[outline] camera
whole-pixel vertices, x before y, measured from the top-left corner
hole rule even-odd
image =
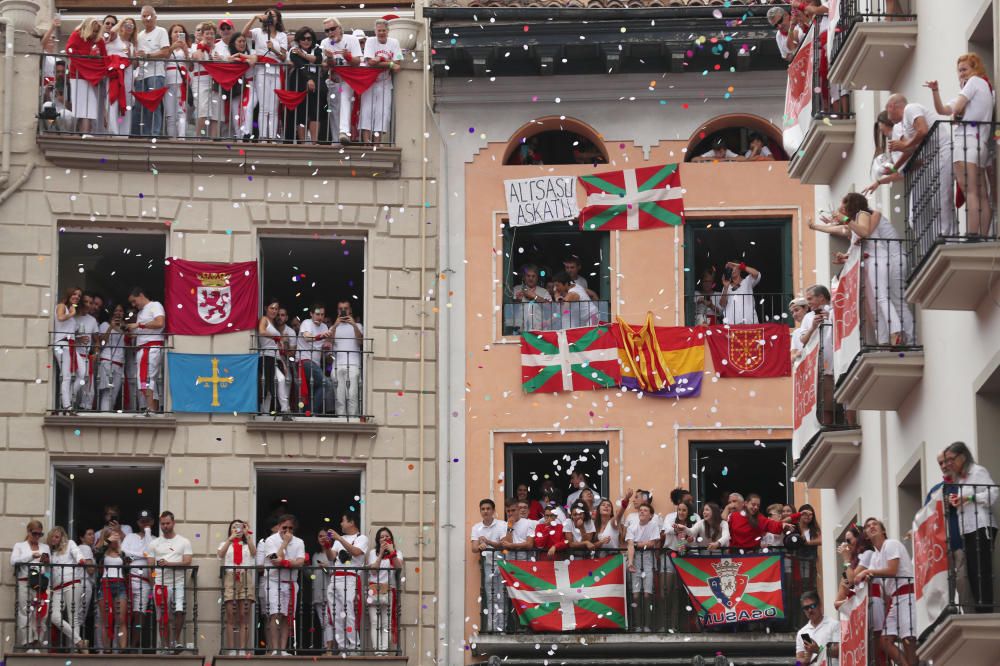
[[[337,552],[337,556],[340,563],[344,564],[348,563],[351,559],[350,555],[346,549],[342,549]]]
[[[348,316],[348,313],[347,308],[339,308],[339,315],[340,317],[344,317]]]
[[[734,271],[731,266],[726,266],[723,271],[723,275],[726,281],[731,281],[733,276]]]

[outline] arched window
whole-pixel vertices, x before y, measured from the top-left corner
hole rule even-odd
[[[609,161],[602,141],[596,132],[582,121],[564,117],[549,117],[533,121],[523,126],[512,136],[504,156],[504,165],[561,164],[604,164]]]
[[[698,129],[688,141],[685,161],[689,162],[698,159],[721,160],[741,158],[745,156],[752,150],[755,139],[760,139],[764,150],[760,150],[760,154],[765,155],[769,154],[775,160],[787,161],[788,157],[782,146],[782,137],[779,129],[763,118],[749,114],[726,114],[712,119]]]

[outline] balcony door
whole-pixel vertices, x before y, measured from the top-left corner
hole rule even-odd
[[[78,541],[87,529],[97,530],[103,527],[105,507],[113,505],[119,509],[120,523],[134,528],[139,512],[145,510],[158,516],[161,510],[172,508],[160,506],[163,493],[163,467],[159,462],[134,464],[122,462],[73,461],[53,463],[52,486],[53,525],[63,526],[74,540]],[[182,511],[184,507],[173,507],[178,511]]]
[[[745,496],[754,492],[762,497],[762,512],[772,503],[789,503],[793,497],[792,483],[789,478],[792,461],[790,441],[786,440],[747,440],[745,441],[693,442],[690,447],[691,488],[694,493],[699,510],[705,502],[712,501],[724,506],[730,493],[737,492]]]

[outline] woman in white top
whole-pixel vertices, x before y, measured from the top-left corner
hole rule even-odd
[[[562,271],[553,276],[552,287],[553,300],[557,303],[553,308],[553,322],[549,328],[554,330],[580,327],[596,324],[597,311],[591,302],[591,298],[587,290],[580,285],[576,285],[566,272]]]
[[[957,97],[946,104],[942,103],[937,81],[928,81],[925,85],[932,91],[936,112],[962,122],[952,124],[952,136],[954,171],[954,178],[965,194],[968,225],[967,233],[971,236],[988,235],[991,221],[991,209],[987,179],[987,171],[994,158],[992,121],[994,113],[994,92],[990,84],[982,60],[975,53],[966,53],[957,59],[957,72],[961,89]]]
[[[282,351],[283,337],[277,326],[276,321],[280,306],[278,301],[272,299],[266,306],[265,311],[258,324],[259,374],[259,402],[262,411],[273,415],[277,414],[279,401],[283,415],[287,418],[290,411],[286,379],[277,366],[279,357]],[[280,385],[278,378],[280,374]]]
[[[673,559],[675,555],[683,555],[687,552],[690,537],[686,534],[694,514],[693,507],[689,504],[683,502],[677,505],[674,524],[662,524],[661,531],[663,536],[662,571],[662,581],[667,627],[673,629],[681,629],[681,618],[680,613],[683,588],[679,583]]]
[[[607,550],[618,550],[622,548],[622,532],[621,517],[624,512],[627,502],[616,511],[613,503],[608,499],[602,499],[598,506],[595,523],[597,548]]]
[[[87,528],[79,538],[78,548],[82,562],[88,566],[84,569],[82,579],[82,614],[85,619],[89,614],[96,587],[96,567],[95,554],[93,549],[95,544],[95,532],[94,528]]]
[[[329,585],[333,563],[326,555],[326,548],[330,546],[329,538],[325,529],[320,529],[317,536],[320,549],[312,555],[311,563],[314,568],[310,580],[312,595],[312,606],[322,632],[322,637],[326,656],[334,656],[335,639],[332,609],[327,606],[327,590]]]
[[[125,309],[122,304],[117,304],[114,308],[110,321],[102,323],[99,330],[101,334],[98,373],[99,407],[101,412],[110,412],[117,408],[119,395],[123,384],[125,356],[125,338],[124,329]],[[123,404],[122,409],[128,409]]]
[[[75,543],[69,539],[64,527],[56,526],[49,531],[46,540],[50,550],[50,561],[53,566],[50,581],[49,616],[51,625],[61,632],[70,645],[84,651],[88,646],[87,641],[81,638],[80,632],[83,620],[82,607],[82,582],[83,568],[74,566],[80,563],[82,559]],[[63,642],[62,647],[68,646]]]
[[[258,123],[260,139],[266,142],[279,139],[279,119],[280,111],[276,91],[281,85],[280,71],[287,57],[288,41],[280,10],[271,7],[261,15],[254,16],[245,25],[241,33],[250,41],[251,50],[257,57],[257,66],[254,75],[255,94],[258,106]],[[263,27],[257,28],[252,27],[258,20]]]
[[[78,323],[76,316],[82,297],[82,290],[76,287],[70,287],[65,293],[61,302],[57,304],[54,322],[53,341],[53,350],[60,379],[60,408],[65,413],[71,413],[79,389],[87,379],[84,373],[85,366],[79,362],[75,345],[75,337]]]
[[[903,173],[894,168],[902,154],[898,151],[889,150],[888,143],[889,138],[902,138],[902,134],[898,137],[894,137],[894,126],[887,112],[883,110],[877,117],[874,126],[874,142],[876,147],[871,169],[871,175],[873,182],[861,192],[866,196],[872,194],[879,186],[892,183],[903,179]]]
[[[131,107],[136,103],[131,94],[133,87],[133,66],[129,64],[123,68],[124,80],[123,84],[124,104],[120,104],[117,100],[112,102],[105,96],[105,116],[108,134],[129,136],[131,126]],[[106,48],[108,57],[115,55],[126,59],[135,57],[137,48],[137,35],[135,19],[125,18],[116,24],[107,35]]]
[[[238,656],[252,653],[253,646],[250,640],[250,625],[251,607],[254,601],[253,571],[256,554],[256,547],[245,522],[239,519],[231,521],[228,531],[228,538],[219,545],[217,554],[224,568],[223,581],[224,592],[223,599],[225,610],[225,629],[223,635],[223,654]]]
[[[187,115],[186,90],[191,81],[189,61],[192,55],[188,45],[186,27],[180,23],[171,25],[168,31],[170,46],[170,52],[165,69],[165,80],[167,91],[163,99],[163,106],[166,135],[172,138],[185,138],[187,128]]]
[[[126,562],[122,549],[124,535],[119,527],[112,530],[103,530],[102,535],[104,554],[102,564],[102,576],[99,584],[98,605],[95,620],[95,634],[99,634],[98,644],[105,649],[115,652],[127,649],[130,632],[127,623],[128,599],[124,566]]]
[[[50,550],[47,544],[41,541],[44,534],[42,522],[35,520],[27,522],[25,540],[14,544],[10,558],[14,571],[17,587],[15,595],[16,609],[17,647],[24,647],[28,652],[39,653],[40,641],[44,634],[43,624],[44,618],[40,612],[43,601],[39,597],[41,593],[46,591],[49,572],[47,567],[50,557]]]
[[[686,529],[690,544],[696,548],[706,548],[710,550],[719,550],[728,547],[730,538],[728,521],[722,520],[722,512],[720,506],[714,502],[707,502],[702,508],[702,518],[696,522],[693,526]]]
[[[397,581],[403,566],[403,556],[396,547],[392,533],[388,528],[382,527],[376,533],[375,539],[376,547],[369,551],[367,560],[370,571],[368,575],[368,592],[367,601],[369,605],[370,627],[373,648],[377,656],[383,655],[398,647],[398,619],[399,605]]]

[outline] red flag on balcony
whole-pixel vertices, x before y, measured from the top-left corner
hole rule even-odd
[[[349,66],[336,66],[334,69],[337,75],[354,90],[356,94],[360,96],[371,87],[381,72],[386,70],[376,68]]]
[[[721,377],[786,377],[791,375],[790,341],[790,328],[786,325],[776,324],[713,326],[705,328],[705,338],[712,356],[715,370]]]
[[[858,666],[871,663],[868,659],[868,641],[869,629],[868,616],[869,596],[868,583],[863,583],[855,586],[853,592],[848,594],[848,600],[839,608],[840,642],[840,664]]]
[[[232,89],[236,82],[245,75],[249,66],[246,62],[217,62],[205,60],[198,63],[210,77],[224,89],[228,91]]]
[[[701,556],[693,555],[672,557],[678,573],[699,616],[706,627],[732,625],[748,622],[784,618],[782,587],[782,557],[775,554],[754,555]]]
[[[165,85],[164,87],[148,91],[132,91],[133,97],[144,107],[151,112],[155,111],[160,104],[168,89]]]
[[[252,329],[256,326],[258,313],[258,286],[256,262],[226,263],[203,263],[171,258],[167,265],[165,281],[167,320],[167,330],[172,333],[190,335],[208,335]]]
[[[295,110],[305,99],[307,94],[307,90],[297,91],[292,91],[280,89],[275,89],[275,92],[281,105],[290,111]]]
[[[108,99],[109,103],[118,105],[120,114],[124,113],[127,108],[127,100],[128,92],[125,80],[125,72],[131,65],[129,59],[119,55],[111,55],[106,58],[106,69],[109,80],[108,87]]]
[[[944,509],[944,492],[939,488],[932,493],[930,501],[916,514],[912,526],[915,579],[915,616],[918,635],[927,629],[937,620],[950,604],[949,593],[949,566],[947,554],[949,546],[947,542]],[[945,484],[944,488],[948,493],[957,492],[958,486]],[[989,488],[977,489],[980,493],[988,496],[992,493]]]

